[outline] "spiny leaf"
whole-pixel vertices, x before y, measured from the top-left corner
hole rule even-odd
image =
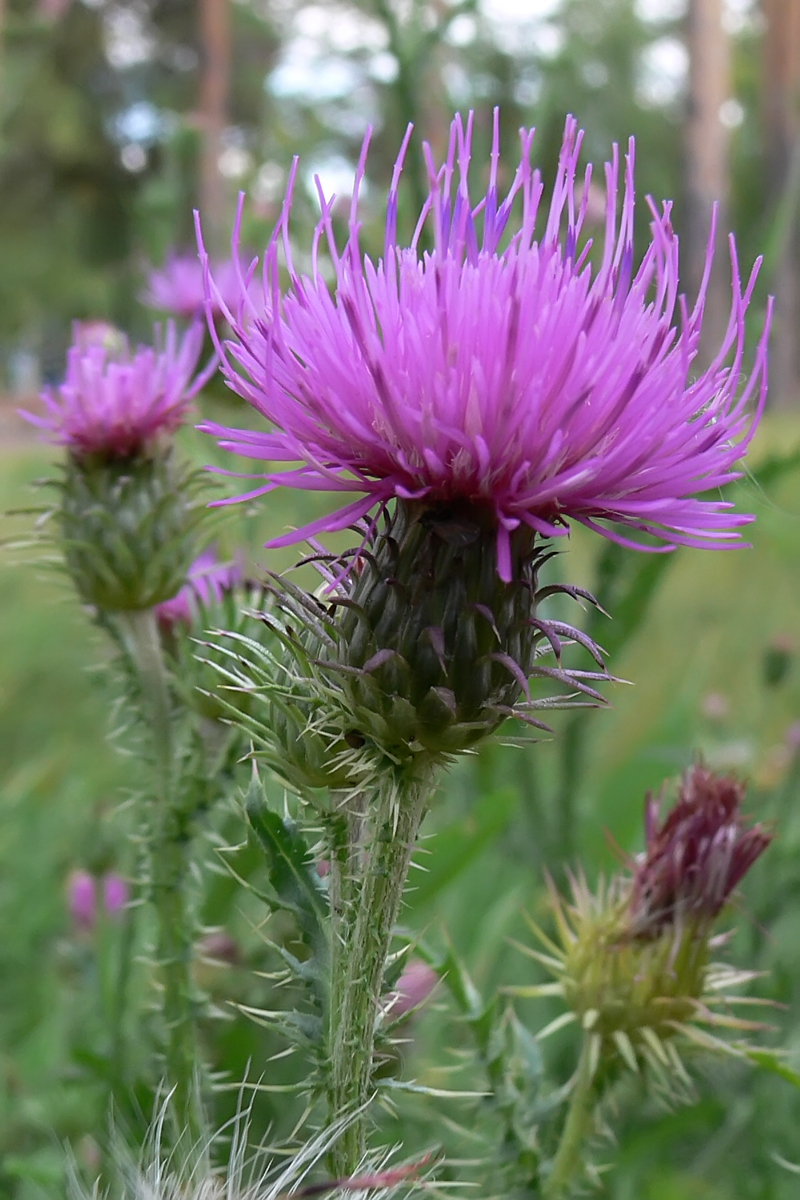
[[[247,814],[251,825],[267,857],[271,883],[276,895],[284,906],[296,915],[304,935],[316,951],[324,945],[327,916],[327,900],[310,863],[308,849],[300,833],[267,807],[259,778],[255,772],[245,800]]]

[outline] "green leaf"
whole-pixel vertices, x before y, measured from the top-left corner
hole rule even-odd
[[[756,1066],[777,1075],[795,1087],[800,1089],[800,1074],[785,1063],[778,1052],[762,1049],[747,1048],[744,1052],[745,1058]]]
[[[271,885],[281,905],[296,916],[306,939],[316,951],[324,945],[327,916],[327,900],[311,863],[306,843],[299,830],[267,807],[262,786],[255,772],[245,800],[246,810],[250,823],[267,858]]]
[[[519,1020],[512,1009],[508,1018],[510,1024],[516,1061],[529,1087],[536,1090],[541,1085],[544,1075],[544,1062],[539,1042]]]

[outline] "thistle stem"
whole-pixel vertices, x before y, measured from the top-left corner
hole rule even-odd
[[[153,787],[148,808],[148,838],[151,898],[157,917],[157,958],[162,986],[161,1007],[165,1036],[165,1067],[167,1084],[174,1089],[172,1104],[177,1137],[189,1155],[199,1154],[205,1143],[205,1122],[197,1079],[199,1058],[196,1041],[195,1012],[191,967],[194,937],[186,886],[190,867],[191,815],[181,806],[178,774],[175,759],[173,730],[174,714],[155,613],[150,609],[119,614],[128,651],[137,671],[141,687],[143,716],[149,728],[153,761]]]
[[[333,913],[331,994],[328,1024],[329,1068],[329,1106],[331,1123],[347,1114],[351,1119],[332,1150],[332,1167],[337,1175],[348,1176],[356,1170],[366,1150],[368,1120],[367,1108],[372,1094],[373,1055],[386,965],[413,849],[429,796],[429,786],[418,781],[398,787],[395,780],[368,799],[374,804],[371,820],[363,796],[350,800],[347,818],[349,844],[345,853],[340,845],[332,855],[332,887],[338,902]]]
[[[591,1035],[586,1034],[584,1038],[574,1087],[564,1127],[550,1174],[544,1182],[542,1189],[543,1200],[561,1200],[569,1194],[569,1187],[582,1165],[584,1144],[592,1129],[595,1098],[594,1078],[591,1048]]]

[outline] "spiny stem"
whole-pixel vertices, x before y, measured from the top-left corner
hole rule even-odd
[[[581,1168],[584,1144],[592,1129],[595,1098],[594,1078],[591,1047],[592,1035],[587,1033],[584,1038],[574,1087],[563,1131],[550,1173],[542,1187],[543,1200],[561,1200],[569,1194],[569,1187]]]
[[[173,1113],[182,1148],[193,1156],[205,1143],[205,1123],[197,1079],[199,1064],[195,1023],[195,1006],[191,976],[193,930],[186,895],[191,838],[190,815],[181,808],[173,739],[174,714],[156,618],[152,609],[119,614],[126,644],[141,684],[143,714],[150,730],[153,759],[153,791],[149,806],[148,837],[151,895],[158,922],[157,955],[162,987],[161,1009],[165,1030],[165,1062],[167,1082],[174,1089]]]
[[[369,1116],[366,1110],[371,1097],[374,1045],[385,969],[414,845],[429,796],[429,783],[416,781],[398,786],[392,779],[372,797],[353,798],[347,820],[350,841],[346,851],[336,846],[332,858],[332,885],[339,902],[332,933],[332,972],[328,1034],[329,1058],[329,1103],[331,1123],[347,1114],[352,1118],[332,1150],[332,1168],[337,1175],[350,1176],[357,1168],[365,1152]],[[365,842],[364,825],[369,824],[369,840]],[[368,799],[374,806],[371,815],[365,807]]]

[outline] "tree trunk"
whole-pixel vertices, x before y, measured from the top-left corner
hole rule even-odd
[[[770,402],[777,407],[788,407],[800,402],[800,242],[800,0],[761,0],[767,27],[764,42],[764,86],[763,95],[768,182],[774,225],[774,272],[769,282],[776,299],[775,320],[770,360]]]
[[[719,207],[714,265],[705,305],[705,316],[700,351],[701,361],[708,362],[718,348],[726,328],[730,306],[730,270],[727,246],[729,191],[729,134],[720,117],[720,111],[731,92],[730,45],[722,23],[723,0],[690,0],[687,24],[687,45],[690,60],[688,107],[685,132],[686,216],[683,231],[682,269],[689,297],[693,300],[698,293],[702,277],[714,203]]]
[[[222,136],[228,122],[227,112],[231,63],[231,33],[229,0],[199,0],[199,12],[202,65],[199,108],[202,142],[200,173],[200,202],[206,245],[213,250],[220,250],[226,217],[226,197],[225,182],[219,170],[219,160],[222,147]]]

